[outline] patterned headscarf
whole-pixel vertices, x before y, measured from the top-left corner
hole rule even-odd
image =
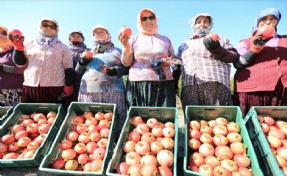
[[[92,29],[92,37],[94,44],[95,48],[93,49],[93,53],[102,53],[106,50],[112,47],[113,46],[114,46],[112,42],[111,41],[111,36],[109,30],[104,26],[99,24],[95,26]],[[104,40],[100,39],[97,39],[97,37],[93,35],[95,30],[100,28],[103,29],[107,32],[108,35],[108,39]]]
[[[46,49],[50,47],[52,47],[56,44],[62,42],[56,37],[58,37],[59,27],[58,22],[55,20],[49,17],[45,17],[41,18],[41,19],[39,23],[39,31],[40,35],[36,38],[37,42],[41,49]],[[49,21],[54,23],[56,27],[56,32],[54,36],[49,36],[49,37],[44,34],[41,29],[42,23],[43,22],[45,21]]]
[[[138,15],[137,24],[138,29],[140,33],[147,35],[156,35],[158,30],[158,26],[157,21],[158,17],[154,12],[153,10],[146,8],[145,8],[141,10]],[[156,26],[154,28],[152,32],[145,31],[142,26],[142,22],[141,19],[143,12],[146,12],[147,11],[153,14],[156,18],[155,17],[155,22]]]
[[[278,25],[281,18],[281,14],[279,10],[275,8],[269,8],[267,9],[266,9],[260,12],[255,19],[254,24],[252,29],[252,33],[253,33],[258,29],[258,25],[259,23],[262,19],[263,18],[269,15],[273,15],[277,18],[278,22],[277,25]],[[277,29],[275,26],[275,30],[277,31]]]
[[[0,37],[0,53],[4,53],[12,49],[13,47],[12,43],[11,42],[8,38],[9,37],[2,35],[4,36]],[[7,33],[8,31],[9,30],[5,27],[1,25],[0,24],[0,28]]]
[[[211,30],[213,26],[213,19],[210,14],[205,13],[202,13],[198,14],[194,17],[189,20],[189,24],[191,24],[191,29],[192,29],[190,38],[192,39],[199,38],[203,37],[210,33]],[[202,29],[196,28],[195,25],[197,18],[201,16],[208,17],[210,20],[210,24],[208,28]]]
[[[70,32],[69,35],[69,47],[72,52],[73,56],[75,52],[76,53],[81,53],[87,49],[87,47],[84,43],[85,38],[84,37],[83,33],[81,31],[77,30],[74,30]],[[76,33],[77,33],[82,37],[83,41],[78,43],[79,44],[72,43],[71,40],[70,36],[75,33]]]

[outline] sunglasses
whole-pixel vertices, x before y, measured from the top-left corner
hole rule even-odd
[[[45,22],[44,24],[43,22],[42,27],[47,28],[49,27],[51,29],[56,30],[56,26],[47,24]]]
[[[148,19],[151,20],[155,20],[155,16],[154,15],[152,16],[142,17],[141,20],[143,21],[147,21]]]
[[[1,34],[5,36],[7,36],[7,31],[2,31]]]

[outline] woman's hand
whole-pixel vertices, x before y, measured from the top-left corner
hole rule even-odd
[[[251,37],[250,47],[250,51],[252,51],[252,52],[257,54],[258,53],[264,48],[265,43],[261,45],[262,44],[258,45],[256,43],[258,42],[255,42],[261,39],[261,35],[257,35],[257,34]]]
[[[131,37],[129,37],[124,34],[121,34],[121,32],[118,36],[119,41],[121,42],[124,47],[124,48],[129,49],[131,48],[131,46],[129,42],[129,38]]]

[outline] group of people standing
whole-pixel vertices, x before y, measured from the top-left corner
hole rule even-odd
[[[243,39],[235,49],[228,39],[219,35],[215,39],[211,34],[213,23],[213,17],[206,13],[200,13],[193,17],[190,22],[192,28],[190,37],[180,45],[176,54],[169,38],[158,33],[157,15],[153,10],[145,8],[138,13],[137,24],[139,33],[131,37],[127,36],[123,33],[119,34],[118,39],[122,45],[122,50],[114,45],[109,31],[104,25],[96,25],[92,30],[93,48],[87,48],[84,42],[85,38],[81,31],[75,30],[69,34],[69,47],[58,39],[59,24],[53,18],[41,18],[39,25],[39,36],[23,45],[24,36],[12,36],[4,26],[0,26],[0,106],[15,106],[18,102],[33,103],[52,103],[61,102],[66,108],[71,101],[88,102],[115,103],[118,110],[120,125],[124,123],[128,106],[138,106],[175,107],[180,77],[182,88],[180,96],[183,108],[189,105],[224,106],[239,105],[244,116],[251,106],[278,106],[287,104],[287,94],[284,90],[287,86],[287,37],[279,35],[276,28],[281,18],[280,10],[273,8],[262,10],[256,18],[251,37]],[[275,28],[275,34],[258,45],[254,41],[262,38],[262,33],[257,32],[261,26],[267,26]],[[230,90],[230,79],[231,63],[237,69],[234,79],[234,96]],[[123,79],[124,74],[128,78],[125,86]]]

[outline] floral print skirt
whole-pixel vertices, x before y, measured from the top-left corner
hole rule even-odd
[[[0,106],[16,106],[19,102],[20,104],[21,99],[22,89],[0,89]]]

